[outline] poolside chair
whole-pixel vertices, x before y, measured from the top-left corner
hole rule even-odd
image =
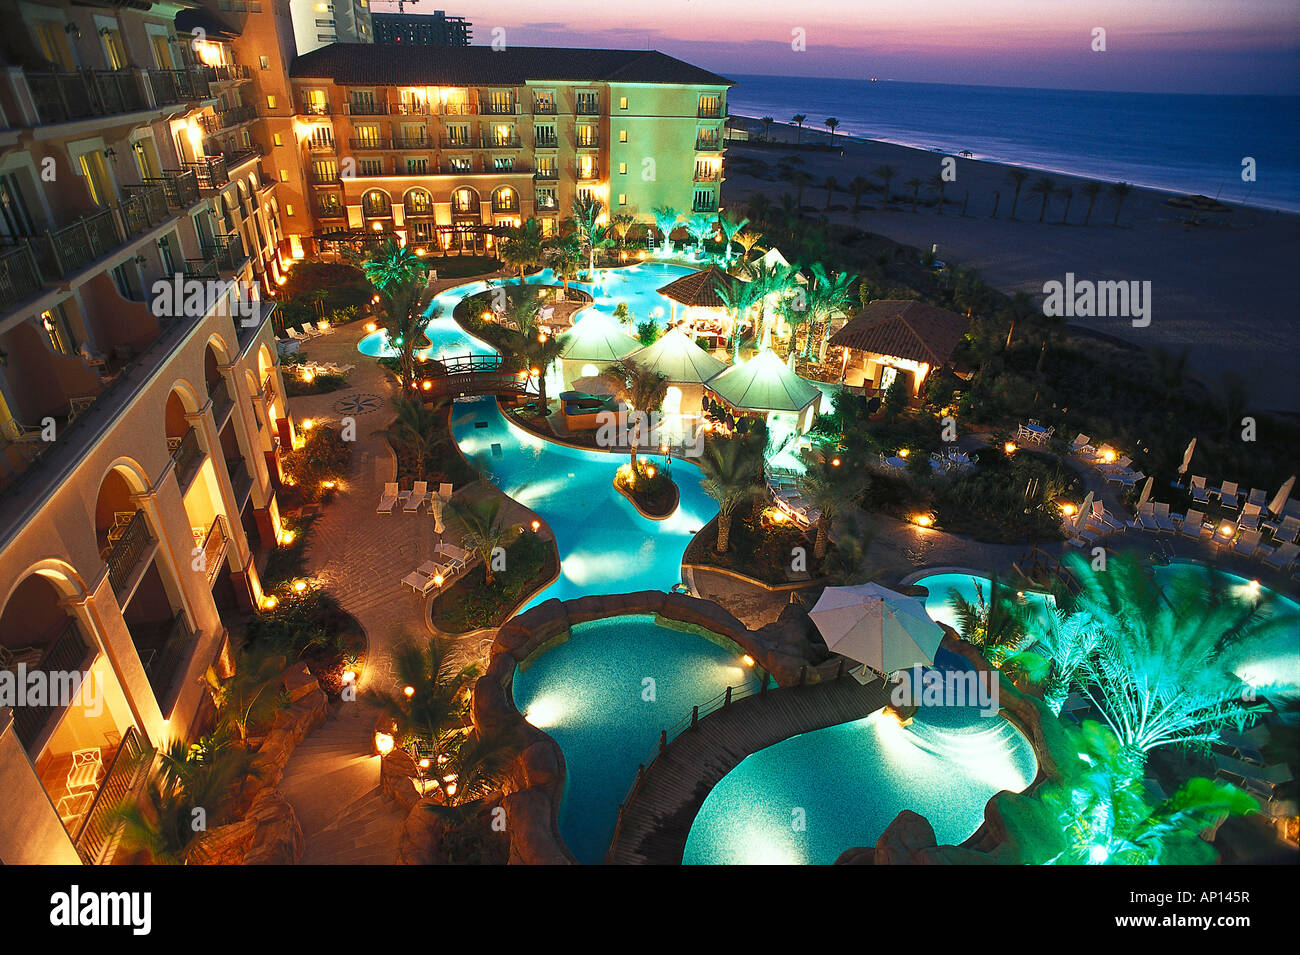
[[[1296,563],[1297,557],[1300,557],[1300,544],[1292,543],[1284,543],[1267,554],[1263,558],[1264,563],[1276,569],[1284,571]]]
[[[1243,505],[1242,511],[1237,520],[1238,526],[1244,530],[1258,530],[1262,516],[1262,506],[1252,504],[1248,502]]]
[[[1199,541],[1212,532],[1212,528],[1204,526],[1204,513],[1198,510],[1188,509],[1179,532],[1180,536]]]
[[[1148,501],[1140,506],[1135,514],[1135,525],[1146,531],[1157,532],[1160,528],[1154,513],[1154,502]]]
[[[435,561],[430,560],[423,563],[417,568],[418,572],[430,578],[440,575],[444,577],[449,576],[450,568]]]
[[[285,330],[285,334],[292,340],[301,343],[310,340],[311,336],[302,334],[293,327],[287,327]]]
[[[1164,532],[1172,533],[1176,532],[1176,528],[1170,514],[1170,505],[1167,503],[1156,503],[1153,509],[1153,515],[1159,531]]]
[[[438,489],[437,494],[444,502],[448,502],[451,500],[453,493],[453,485],[450,483],[440,483]]]
[[[1119,481],[1123,486],[1131,488],[1136,486],[1140,482],[1146,479],[1145,473],[1140,471],[1132,471],[1127,469],[1118,475]]]
[[[1240,494],[1237,483],[1225,481],[1221,485],[1215,492],[1221,503],[1227,504],[1230,500],[1230,505],[1234,508],[1238,506]]]
[[[426,481],[415,481],[411,492],[405,501],[403,508],[404,512],[416,512],[425,501],[428,495]]]
[[[1296,542],[1299,535],[1300,537],[1300,518],[1289,516],[1284,518],[1274,531],[1273,534],[1274,540],[1280,542]]]
[[[1073,453],[1082,453],[1093,450],[1090,444],[1090,436],[1080,432],[1070,444],[1068,450]]]
[[[1209,504],[1208,490],[1205,477],[1193,475],[1191,481],[1189,489],[1192,501],[1196,503]]]
[[[309,322],[303,322],[301,327],[304,333],[314,336],[319,336],[323,334],[312,322],[308,321]]]
[[[386,483],[377,508],[377,513],[384,513],[391,514],[393,506],[398,501],[399,497],[398,485],[395,481],[390,483]]]
[[[1124,522],[1116,518],[1106,510],[1104,502],[1095,499],[1092,506],[1092,513],[1090,522],[1099,526],[1103,526],[1115,531],[1123,530],[1126,526]]]
[[[434,550],[437,555],[447,560],[449,566],[457,570],[462,570],[466,568],[471,556],[470,552],[456,545],[441,541]]]
[[[1255,552],[1260,548],[1261,536],[1261,532],[1257,530],[1244,530],[1237,541],[1233,546],[1234,551],[1245,556],[1254,556]]]
[[[426,593],[425,589],[428,585],[430,579],[419,573],[414,571],[401,580],[401,584],[408,586],[418,594],[422,595]]]
[[[1247,499],[1248,503],[1257,507],[1262,510],[1267,502],[1267,491],[1257,488],[1252,488]]]
[[[1212,742],[1212,746],[1229,750],[1231,755],[1248,762],[1262,765],[1264,761],[1261,747],[1269,741],[1269,734],[1263,724],[1257,724],[1251,731],[1244,733],[1237,732],[1229,727],[1220,729],[1218,741]],[[1264,730],[1262,734],[1255,731]]]

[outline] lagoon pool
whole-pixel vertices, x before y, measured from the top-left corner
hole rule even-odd
[[[448,315],[435,318],[429,324],[424,334],[432,344],[415,350],[416,359],[440,359],[471,354],[481,355],[494,353],[496,349],[466,331]],[[387,329],[381,329],[362,338],[357,345],[358,351],[370,357],[397,357],[400,352],[389,342],[389,335]]]
[[[969,603],[978,603],[978,594],[982,591],[985,601],[989,598],[991,581],[989,577],[970,573],[946,572],[927,575],[910,582],[928,588],[928,595],[925,602],[926,610],[931,619],[961,631],[948,593],[954,589]],[[1027,591],[1024,598],[1029,605],[1043,609],[1056,607],[1054,599],[1050,594]]]
[[[514,676],[513,692],[517,707],[529,722],[554,738],[564,754],[566,769],[565,790],[559,813],[560,832],[571,851],[583,863],[602,863],[612,837],[619,807],[634,781],[637,766],[651,757],[661,730],[677,724],[695,706],[722,694],[727,686],[741,686],[752,677],[737,653],[700,636],[659,626],[650,615],[628,615],[573,626],[569,640],[546,651]]]
[[[901,810],[910,809],[928,818],[940,845],[961,843],[981,826],[987,801],[1000,790],[1022,791],[1036,778],[1037,764],[1031,746],[1015,727],[1001,716],[983,717],[975,706],[922,707],[906,729],[883,710],[857,721],[799,735],[750,755],[725,776],[708,795],[689,832],[683,860],[687,864],[831,864],[847,848],[872,845]],[[941,650],[935,660],[942,667],[965,668],[965,660]]]

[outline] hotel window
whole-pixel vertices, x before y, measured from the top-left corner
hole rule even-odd
[[[701,94],[699,98],[699,109],[698,116],[705,118],[718,118],[721,114],[720,99],[718,95],[714,94]]]
[[[40,317],[41,324],[53,348],[62,354],[71,355],[75,353],[77,344],[71,333],[62,308],[60,304],[53,309],[43,312]]]
[[[428,158],[408,158],[406,161],[407,173],[411,175],[428,175]]]
[[[7,173],[0,176],[0,237],[8,238],[21,237],[29,237],[35,234],[35,227],[15,174]]]
[[[318,34],[317,37],[319,43],[327,44],[330,43],[337,42],[337,35],[331,34]]]
[[[697,149],[704,150],[711,150],[717,148],[717,130],[713,128],[702,128],[697,131]]]
[[[535,127],[535,147],[540,148],[556,148],[558,144],[558,139],[555,125],[540,125]]]
[[[619,130],[619,143],[628,143],[628,132],[624,129]]]
[[[432,200],[430,194],[422,189],[415,189],[407,194],[404,204],[407,212],[411,214],[423,215],[432,213]]]
[[[596,202],[599,198],[596,190],[589,188],[579,188],[577,191],[579,201],[584,204],[590,204]]]
[[[277,133],[273,133],[273,145],[278,147],[283,145],[281,134]]]
[[[163,236],[158,242],[159,256],[163,274],[170,276],[176,274],[177,270],[175,265],[175,261],[171,246],[170,236]]]
[[[267,95],[267,105],[268,109],[273,110],[277,109],[277,101],[275,95]]]
[[[358,162],[358,169],[361,175],[366,176],[378,176],[383,175],[383,159],[363,159]]]
[[[320,183],[329,183],[337,181],[339,176],[337,163],[333,160],[316,160],[312,162],[313,177],[315,182]]]
[[[280,171],[280,181],[283,183],[287,183],[289,180],[289,171],[283,167]]]
[[[293,205],[291,204],[286,204],[285,210],[287,216],[293,216],[294,212]]]
[[[581,115],[597,115],[599,112],[599,102],[597,93],[590,91],[579,91],[576,96],[576,112]]]
[[[459,189],[453,195],[452,199],[453,211],[461,214],[478,212],[478,204],[473,192],[468,189]]]
[[[628,170],[627,163],[625,162],[620,162],[618,169],[620,175],[626,175]]]
[[[551,217],[544,217],[541,221],[542,234],[544,238],[548,238],[553,237],[556,233],[556,220]]]
[[[391,206],[388,196],[383,192],[376,190],[371,190],[362,196],[362,205],[364,216],[388,216],[391,212]]]
[[[467,157],[451,157],[449,160],[449,167],[452,172],[472,172],[472,160]]]
[[[627,204],[627,197],[625,193],[619,193],[618,196],[618,205],[623,206]]]
[[[447,127],[447,141],[449,145],[469,146],[470,141],[469,125],[453,125]]]
[[[493,167],[494,171],[505,172],[513,171],[514,167],[514,157],[493,157]]]
[[[340,199],[338,195],[334,193],[318,193],[317,200],[318,207],[322,215],[335,216],[342,214],[342,207]]]
[[[120,31],[115,28],[104,27],[102,34],[106,61],[110,70],[118,71],[128,68]]]
[[[628,109],[628,97],[620,97],[619,103],[619,107],[622,111]]]
[[[492,127],[491,140],[491,144],[495,146],[512,146],[515,140],[515,133],[511,126],[503,124],[497,124]]]
[[[557,112],[555,94],[553,91],[535,91],[534,96],[534,114],[553,114]]]
[[[269,57],[265,56],[259,56],[259,65],[261,70],[270,70],[270,64]]]
[[[488,92],[484,112],[491,115],[506,115],[515,113],[513,95],[510,90],[492,90]]]
[[[595,147],[597,144],[596,127],[592,125],[577,125],[575,132],[576,142],[579,147]]]
[[[435,240],[437,227],[436,223],[427,221],[412,222],[407,224],[411,239],[417,242],[427,243],[431,243]]]
[[[103,153],[97,149],[82,154],[79,158],[79,164],[92,199],[96,205],[104,207],[111,197],[110,181]]]
[[[133,301],[144,301],[144,295],[140,285],[138,268],[129,260],[111,269],[111,276],[119,294],[125,299]]]
[[[363,146],[377,146],[380,142],[380,127],[377,125],[357,125],[355,129],[357,141]],[[326,127],[317,127],[321,129],[326,129]]]
[[[557,194],[555,188],[538,188],[536,191],[536,204],[539,209],[557,209],[558,205]]]
[[[699,212],[704,211],[714,211],[716,204],[711,191],[707,190],[696,190],[694,194],[693,207],[693,211]]]
[[[538,177],[544,179],[553,179],[558,178],[556,170],[556,156],[545,155],[536,157],[536,169]]]

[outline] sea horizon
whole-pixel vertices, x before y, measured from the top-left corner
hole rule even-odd
[[[1284,119],[1300,113],[1300,97],[1292,94],[1223,94],[1122,92],[906,81],[736,74],[728,105],[733,114],[757,119],[769,115],[778,123],[791,124],[794,113],[806,114],[805,135],[812,141],[824,141],[828,133],[821,120],[832,116],[840,120],[836,135],[952,154],[968,150],[974,159],[1180,194],[1200,194],[1231,204],[1300,213],[1300,126]],[[1255,159],[1256,181],[1243,181],[1241,174],[1245,157]]]

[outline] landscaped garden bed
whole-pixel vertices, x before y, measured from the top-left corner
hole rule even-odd
[[[613,483],[615,488],[633,503],[641,514],[652,519],[661,520],[670,516],[677,508],[679,501],[679,490],[667,471],[643,460],[638,460],[634,478],[631,464],[625,464],[617,470]]]
[[[495,572],[492,584],[487,584],[485,568],[481,561],[468,569],[432,601],[431,617],[434,628],[444,633],[458,634],[480,629],[500,626],[510,617],[522,602],[557,576],[559,572],[558,552],[553,541],[545,540],[535,533],[525,530],[506,546],[504,569]]]
[[[683,563],[710,566],[732,571],[771,585],[778,585],[817,576],[813,558],[813,542],[800,525],[792,521],[777,522],[765,515],[767,508],[765,502],[756,500],[749,504],[738,506],[732,516],[727,552],[719,554],[716,549],[718,520],[715,516],[690,542],[683,556]],[[806,574],[794,570],[795,548],[801,548],[806,556]]]

